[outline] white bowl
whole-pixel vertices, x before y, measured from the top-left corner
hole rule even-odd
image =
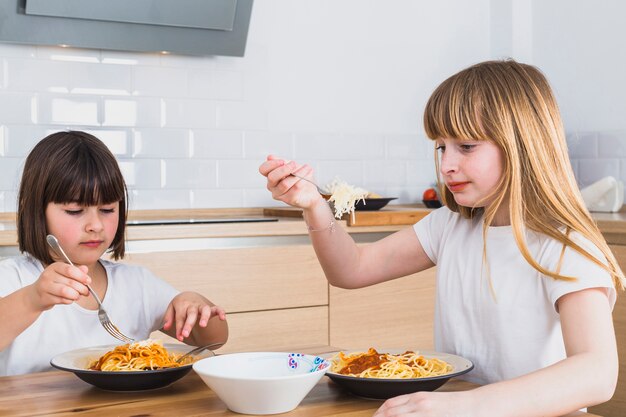
[[[270,352],[248,352],[221,355],[200,360],[193,364],[193,369],[227,406],[232,411],[245,414],[274,414],[287,412],[296,408],[329,368],[329,362],[321,357],[296,353]]]

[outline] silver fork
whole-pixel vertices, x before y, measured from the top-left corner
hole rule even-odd
[[[318,193],[322,195],[323,196],[330,196],[333,194],[326,190],[322,189],[318,184],[311,180],[293,173],[290,174],[290,175],[313,184],[317,189]]]
[[[98,315],[100,323],[105,329],[109,333],[114,337],[126,343],[134,342],[134,339],[126,336],[111,322],[104,308],[100,299],[93,289],[88,284],[87,287],[89,291],[95,299],[98,305]],[[63,257],[68,264],[75,266],[63,250],[55,236],[49,234],[46,239],[48,243],[55,252]]]

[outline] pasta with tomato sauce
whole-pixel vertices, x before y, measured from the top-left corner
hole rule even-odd
[[[453,372],[453,367],[446,362],[436,358],[426,358],[417,352],[409,351],[397,355],[388,353],[379,353],[374,348],[370,348],[367,352],[362,352],[347,354],[340,352],[332,358],[330,371],[338,374],[356,377],[369,378],[402,379],[431,377],[444,375]]]
[[[170,354],[165,347],[159,342],[151,340],[147,340],[118,346],[106,353],[97,360],[90,363],[88,369],[100,371],[140,371],[179,367],[193,362],[193,358],[189,357],[184,359],[181,364],[175,360],[183,354]]]

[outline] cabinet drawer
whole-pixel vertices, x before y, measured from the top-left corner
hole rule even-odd
[[[134,263],[144,266],[180,290],[197,291],[224,308],[228,313],[310,306],[328,305],[328,285],[312,247],[301,245],[290,246],[254,247],[227,249],[208,249],[165,252],[132,253],[126,256],[125,262]]]
[[[330,286],[330,301],[329,305],[330,323],[330,345],[348,349],[374,347],[378,349],[387,348],[405,348],[432,349],[434,345],[433,335],[435,280],[436,268],[362,289],[352,289],[346,290]]]

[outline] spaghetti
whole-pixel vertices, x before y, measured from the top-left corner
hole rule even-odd
[[[151,340],[142,341],[118,346],[106,353],[97,360],[90,363],[88,369],[100,371],[136,371],[153,370],[179,367],[193,362],[193,358],[189,357],[184,359],[181,364],[175,360],[182,355],[168,353],[165,347],[159,342]]]
[[[335,179],[327,188],[331,193],[329,200],[334,203],[335,211],[335,217],[340,220],[342,216],[344,214],[354,213],[356,203],[368,197],[369,192],[364,189],[352,186],[345,182]]]
[[[330,370],[332,372],[344,375],[363,378],[374,378],[397,379],[420,378],[439,376],[453,372],[453,367],[446,362],[436,358],[426,358],[417,352],[407,351],[398,355],[377,352],[374,348],[370,348],[367,352],[362,352],[347,354],[340,352],[332,358],[332,362]]]

